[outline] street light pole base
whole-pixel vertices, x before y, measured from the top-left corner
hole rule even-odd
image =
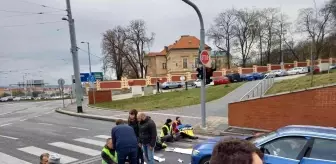
[[[82,106],[77,106],[77,113],[83,113],[83,109]]]

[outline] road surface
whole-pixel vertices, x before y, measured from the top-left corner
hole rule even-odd
[[[55,101],[28,102],[10,103],[0,103],[0,164],[31,164],[39,162],[39,155],[46,152],[60,154],[62,163],[74,163],[89,159],[93,159],[90,163],[101,163],[99,156],[101,152],[101,149],[105,142],[105,139],[110,136],[111,129],[115,124],[110,122],[74,117],[53,112],[54,109],[62,106],[62,101]],[[181,154],[174,152],[168,152],[162,151],[155,154],[159,157],[165,158],[165,162],[160,163],[174,164],[178,163],[179,158],[185,162],[182,163],[190,163],[190,154]],[[183,141],[169,144],[170,147],[189,148],[201,140],[191,142]]]

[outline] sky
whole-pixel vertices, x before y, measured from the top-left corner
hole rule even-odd
[[[57,84],[57,80],[61,78],[65,79],[66,85],[70,83],[73,72],[72,57],[70,51],[70,39],[67,21],[62,21],[61,18],[66,16],[65,7],[66,9],[65,0],[0,0],[0,86],[15,84],[24,80],[29,80],[33,79],[37,80],[42,79],[49,84]],[[168,45],[179,39],[181,35],[193,35],[199,37],[199,22],[195,11],[181,0],[71,0],[72,11],[75,22],[77,44],[80,49],[78,54],[81,72],[89,72],[89,66],[87,50],[87,45],[80,42],[90,42],[92,71],[97,72],[102,72],[102,52],[101,47],[102,33],[119,25],[126,26],[131,20],[142,19],[147,22],[148,33],[155,32],[155,40],[153,44],[147,51],[161,51],[163,47]],[[287,14],[292,22],[297,18],[298,10],[302,8],[314,7],[313,0],[190,0],[197,5],[202,13],[205,24],[205,29],[209,29],[215,17],[221,12],[229,8],[256,8],[279,7],[283,13]],[[317,5],[321,7],[327,0],[315,0]],[[107,72],[107,76],[114,76],[112,72]],[[33,14],[41,12],[45,14]],[[42,8],[41,4],[47,6]]]

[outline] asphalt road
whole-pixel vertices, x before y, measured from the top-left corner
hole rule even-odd
[[[62,101],[45,101],[41,102],[31,102],[9,103],[0,103],[0,164],[30,164],[39,162],[39,155],[45,152],[60,154],[62,163],[71,163],[94,158],[97,159],[87,163],[101,163],[99,157],[101,150],[106,138],[110,136],[111,129],[115,124],[110,122],[81,118],[55,113],[54,109],[62,106]],[[155,153],[158,157],[165,158],[165,162],[160,163],[174,164],[178,163],[179,158],[185,162],[182,163],[190,163],[190,155],[171,152],[160,151]],[[173,143],[169,145],[170,147],[191,148],[194,143],[201,142],[201,140],[197,141],[189,142],[186,141]]]

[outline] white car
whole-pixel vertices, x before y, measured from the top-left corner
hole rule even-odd
[[[20,101],[22,99],[20,97],[16,97],[12,100],[15,101]]]
[[[5,102],[8,101],[8,97],[2,97],[0,100],[1,102]]]
[[[274,76],[278,77],[287,76],[288,74],[286,70],[278,69],[280,70],[273,70],[270,72],[265,74],[265,76],[273,75]]]
[[[201,81],[202,80],[198,79],[194,82],[196,88],[200,88],[201,86]]]

